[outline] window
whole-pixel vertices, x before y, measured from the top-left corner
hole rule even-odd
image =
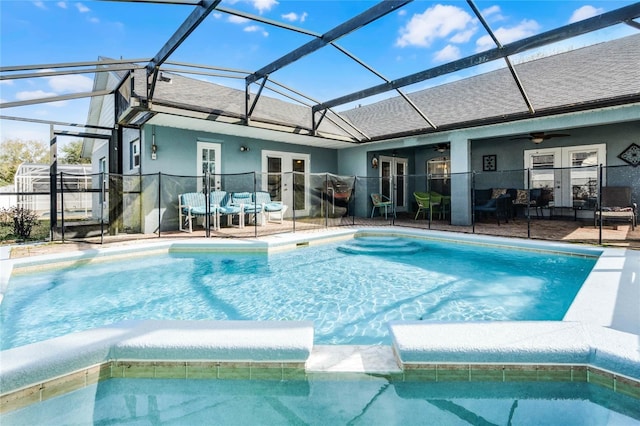
[[[429,189],[444,195],[450,195],[451,191],[450,184],[450,159],[447,157],[439,157],[430,159],[426,163],[426,169],[430,186],[428,187]]]
[[[133,140],[135,141],[130,142],[130,164],[129,168],[132,169],[136,168],[140,166],[140,144],[139,139]]]
[[[99,179],[99,190],[100,188],[99,197],[99,202],[104,204],[105,200],[104,192],[106,189],[106,178],[107,180],[106,173],[108,172],[107,167],[107,162],[106,157],[101,157],[98,163],[98,170],[100,174]]]

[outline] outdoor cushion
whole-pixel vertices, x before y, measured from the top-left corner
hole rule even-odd
[[[507,191],[507,189],[505,188],[493,188],[491,198],[493,199],[497,198],[502,195],[504,195]]]

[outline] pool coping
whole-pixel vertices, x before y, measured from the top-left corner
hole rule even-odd
[[[52,263],[96,261],[121,256],[129,257],[133,254],[147,255],[153,252],[225,251],[269,253],[348,239],[358,236],[397,236],[457,241],[472,244],[508,246],[548,252],[571,253],[581,256],[599,256],[596,264],[568,311],[560,325],[577,324],[585,331],[576,334],[578,349],[567,350],[554,361],[548,354],[558,352],[547,342],[538,348],[537,355],[523,363],[507,363],[504,359],[474,358],[477,354],[465,328],[475,328],[478,324],[454,323],[432,324],[423,322],[419,325],[430,333],[435,329],[447,330],[449,326],[459,326],[456,350],[468,355],[454,362],[441,357],[433,358],[433,348],[426,347],[418,357],[410,361],[403,360],[401,342],[394,342],[392,349],[401,372],[418,369],[429,370],[440,365],[474,365],[481,369],[488,365],[493,369],[504,369],[506,365],[560,365],[564,368],[590,368],[599,371],[598,377],[606,377],[605,386],[615,388],[617,379],[630,380],[634,395],[639,398],[640,380],[640,330],[640,320],[634,322],[636,311],[633,296],[640,293],[640,252],[618,248],[607,248],[489,236],[483,236],[436,231],[412,230],[385,227],[381,228],[344,229],[311,234],[300,233],[280,234],[257,240],[220,240],[216,239],[159,241],[135,245],[17,259],[0,259],[0,298],[3,295],[14,268],[37,269]],[[57,382],[88,368],[95,372],[96,366],[108,362],[118,362],[106,356],[100,360],[84,360],[84,365],[74,365],[73,369],[50,378],[49,382]],[[3,379],[3,406],[8,394],[17,395],[39,386],[40,394],[46,381],[32,378],[30,385],[27,380],[18,387],[7,390]],[[498,335],[513,329],[510,324],[487,323],[488,328],[498,327]],[[150,359],[133,351],[131,359],[155,363],[168,360]],[[361,364],[346,369],[367,374],[367,367]],[[549,322],[530,322],[531,327],[547,326]],[[320,368],[315,372],[332,372],[331,368]],[[500,344],[488,352],[500,353]],[[511,354],[519,353],[517,345],[512,348]],[[523,339],[520,350],[527,350]],[[4,377],[4,359],[0,374]],[[238,362],[255,362],[237,358]],[[144,347],[139,347],[137,351],[144,353]],[[49,340],[32,345],[47,344]],[[189,360],[170,360],[181,363]],[[197,362],[212,362],[201,359]],[[222,360],[227,363],[234,360]],[[85,372],[85,380],[89,373]]]

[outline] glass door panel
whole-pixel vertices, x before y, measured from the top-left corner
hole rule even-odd
[[[205,177],[208,173],[211,179],[210,186],[211,190],[218,190],[222,189],[220,176],[221,170],[221,144],[217,143],[198,141],[197,144],[197,152],[198,150],[196,175],[203,177],[198,180],[198,191],[202,191],[205,186]]]
[[[267,189],[273,201],[282,201],[282,159],[278,157],[267,157]]]
[[[273,201],[281,201],[289,207],[288,213],[295,211],[296,216],[300,217],[308,215],[309,205],[309,192],[308,194],[309,180],[308,169],[310,162],[310,156],[307,154],[299,154],[286,152],[272,151],[263,151],[262,155],[263,159],[263,171],[265,176],[263,179],[263,186],[266,182],[266,185]]]
[[[293,180],[294,198],[293,203],[295,211],[305,211],[307,208],[307,183],[305,178],[306,174],[306,163],[305,159],[295,158],[292,161]]]
[[[606,144],[595,144],[591,145],[551,148],[525,151],[525,164],[531,171],[531,188],[553,188],[553,199],[556,206],[569,207],[590,208],[594,205],[597,194],[598,180],[598,164],[606,164]]]
[[[408,162],[407,158],[389,157],[381,156],[379,162],[380,190],[382,195],[394,201],[396,211],[407,211],[407,178]]]

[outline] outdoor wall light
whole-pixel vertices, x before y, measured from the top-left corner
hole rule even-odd
[[[378,167],[378,160],[377,156],[374,155],[372,158],[371,162],[372,168],[377,169]]]
[[[152,160],[156,160],[157,158],[157,152],[158,148],[156,144],[155,126],[152,126],[152,135],[151,154],[151,158]]]
[[[245,146],[240,146],[240,151],[243,152],[248,152],[250,150],[249,147]]]

